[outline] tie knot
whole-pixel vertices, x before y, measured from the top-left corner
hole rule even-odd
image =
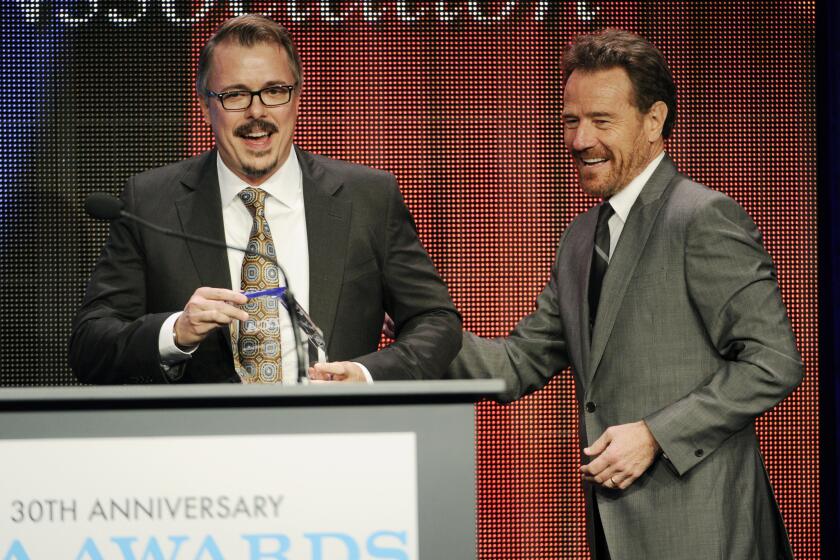
[[[238,193],[238,195],[252,215],[264,215],[265,201],[267,193],[262,189],[251,187],[247,187]]]
[[[599,209],[598,224],[599,227],[606,223],[615,213],[614,209],[608,201],[604,201],[601,205]]]

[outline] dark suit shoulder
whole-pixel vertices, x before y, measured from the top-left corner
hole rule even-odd
[[[158,188],[164,185],[178,184],[182,178],[197,173],[206,165],[215,163],[214,158],[216,152],[211,150],[192,157],[163,166],[146,170],[131,177],[129,181],[138,189]]]
[[[205,184],[212,187],[218,197],[218,182],[216,170],[216,151],[212,150],[190,158],[160,167],[147,170],[130,177],[121,196],[128,210],[148,218],[161,218],[174,210],[173,203],[194,189]]]
[[[383,188],[396,188],[397,181],[392,173],[352,162],[336,159],[300,150],[298,152],[302,165],[311,169],[316,169],[325,174],[331,176],[343,186],[356,190],[369,190],[373,194],[377,193],[381,194]]]
[[[329,170],[343,174],[350,177],[365,177],[378,176],[383,179],[394,177],[391,173],[353,162],[333,158],[308,152],[301,150],[299,153]]]

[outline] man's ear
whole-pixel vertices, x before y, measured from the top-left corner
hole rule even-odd
[[[661,138],[664,126],[668,113],[668,107],[663,101],[657,101],[649,109],[645,116],[645,128],[648,141],[654,142]]]

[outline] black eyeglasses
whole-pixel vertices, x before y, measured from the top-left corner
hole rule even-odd
[[[255,96],[259,96],[262,104],[267,107],[274,107],[284,105],[291,101],[292,94],[298,84],[293,85],[277,85],[269,86],[258,91],[236,90],[221,92],[206,91],[208,96],[218,98],[221,103],[223,108],[228,111],[242,111],[246,110],[250,107]]]

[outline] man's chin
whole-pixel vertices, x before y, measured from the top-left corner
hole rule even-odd
[[[278,160],[275,159],[273,162],[260,165],[256,164],[247,165],[243,165],[243,170],[247,177],[257,180],[264,178],[274,172],[278,166]]]
[[[247,167],[243,169],[246,176],[252,179],[261,179],[269,175],[273,168],[257,168]]]
[[[612,186],[601,181],[588,181],[581,178],[580,183],[581,189],[587,194],[595,197],[606,198],[612,196],[614,193],[614,189]]]

